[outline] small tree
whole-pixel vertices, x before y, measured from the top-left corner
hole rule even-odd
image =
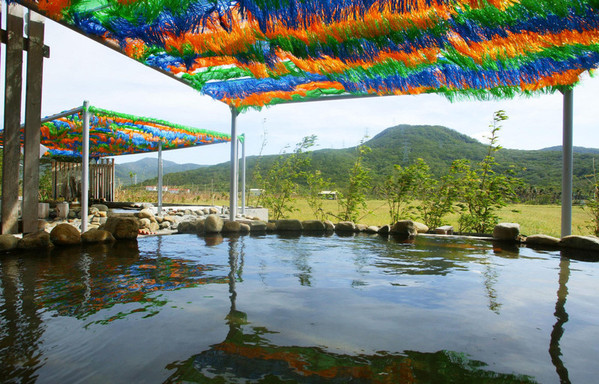
[[[343,221],[355,221],[359,220],[361,211],[367,208],[365,191],[370,187],[370,173],[368,169],[363,166],[364,156],[371,152],[371,148],[363,144],[363,142],[356,148],[357,156],[353,166],[350,171],[349,176],[349,184],[345,194],[339,193],[339,198],[338,202],[340,210],[338,215],[334,215]]]
[[[497,144],[498,138],[497,133],[501,127],[500,123],[508,119],[504,111],[500,110],[494,113],[490,140],[487,154],[483,160],[474,169],[468,160],[459,160],[452,165],[454,174],[459,176],[459,190],[461,201],[459,205],[461,213],[459,219],[460,231],[473,231],[479,233],[486,233],[499,222],[498,210],[517,198],[516,187],[520,184],[520,180],[514,177],[515,173],[512,168],[503,173],[498,173],[494,170],[498,164],[495,160],[494,154],[502,148]]]
[[[317,137],[313,135],[305,137],[297,144],[294,150],[291,154],[281,154],[270,167],[264,176],[259,172],[255,173],[254,178],[262,190],[261,194],[259,198],[259,203],[271,210],[272,216],[275,220],[283,218],[288,214],[296,210],[293,205],[294,200],[293,195],[297,192],[298,186],[297,181],[301,178],[305,177],[305,170],[310,165],[311,161],[309,154],[306,150],[315,145]]]
[[[421,189],[418,194],[421,201],[417,208],[423,222],[430,228],[436,228],[444,224],[442,219],[447,215],[454,212],[454,206],[458,193],[456,171],[455,167],[451,167],[449,173],[441,178],[440,180],[428,179],[421,185]]]
[[[323,209],[323,200],[319,193],[324,190],[331,190],[331,184],[330,179],[325,179],[323,178],[320,170],[317,170],[313,173],[306,173],[306,182],[308,187],[306,200],[307,200],[309,206],[313,212],[316,219],[321,220],[326,220],[328,215]]]
[[[591,186],[590,197],[585,204],[584,209],[590,216],[590,223],[587,227],[595,236],[599,236],[599,178],[595,168],[595,163],[593,158],[593,173],[591,176],[587,176],[587,178],[590,182]]]
[[[40,202],[48,200],[52,197],[52,173],[50,167],[41,168],[40,166],[40,170],[42,170],[39,180],[39,184],[38,197]]]
[[[422,158],[418,158],[416,162],[406,167],[402,167],[399,165],[394,165],[394,171],[386,180],[383,187],[383,193],[386,199],[388,205],[390,218],[393,223],[397,222],[401,218],[414,218],[416,210],[415,206],[410,205],[423,190],[427,190],[431,188],[433,182],[430,173],[430,168]]]

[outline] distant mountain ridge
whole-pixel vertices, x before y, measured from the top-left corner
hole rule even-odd
[[[577,146],[573,146],[573,152],[575,153],[588,154],[599,154],[599,148],[590,148]],[[562,146],[551,146],[553,147],[549,147],[541,149],[541,151],[557,151],[561,152],[562,150]]]
[[[483,159],[487,152],[487,146],[468,136],[443,126],[421,125],[408,125],[402,124],[384,130],[365,143],[373,150],[365,157],[364,165],[371,170],[371,175],[375,184],[380,182],[393,171],[394,164],[405,166],[411,164],[418,158],[423,158],[431,168],[431,172],[438,177],[446,173],[453,161],[457,159],[467,159],[473,162],[477,162]],[[501,167],[513,165],[522,170],[519,174],[528,184],[539,187],[558,187],[561,182],[561,151],[553,147],[540,150],[526,150],[502,149],[496,153],[496,158]],[[347,176],[355,158],[355,147],[342,149],[320,149],[312,152],[312,170],[320,170],[324,178],[330,178],[337,188],[343,188],[347,182]],[[219,190],[227,190],[229,181],[229,162],[208,166],[198,166],[194,169],[169,174],[169,185],[205,186],[213,184]],[[574,151],[574,176],[580,178],[592,173],[593,158],[599,158],[599,149],[584,148],[584,151]],[[253,170],[259,162],[261,169],[267,169],[279,155],[270,155],[262,157],[252,156],[247,158],[247,176],[248,188],[254,188],[252,181]],[[147,183],[157,183],[154,179]]]
[[[144,158],[134,162],[118,164],[115,167],[115,176],[121,185],[128,185],[133,184],[136,176],[138,184],[148,179],[157,178],[158,172],[158,159]],[[190,163],[181,164],[163,159],[163,173],[167,174],[179,172],[183,172],[205,167],[205,165],[202,165]],[[133,178],[130,177],[134,174]]]

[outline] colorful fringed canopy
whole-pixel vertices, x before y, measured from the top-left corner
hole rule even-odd
[[[163,142],[162,149],[166,150],[221,143],[230,141],[230,135],[221,133],[184,126],[144,117],[138,117],[89,106],[90,116],[89,140],[90,156],[92,158],[158,151],[159,142]],[[80,158],[82,151],[82,112],[59,118],[42,124],[41,131],[41,144],[49,149],[43,156],[52,157]]]
[[[599,0],[230,0],[41,0],[35,1],[17,0],[22,4],[102,42],[145,64],[178,78],[201,92],[240,110],[297,100],[315,99],[333,95],[378,95],[440,93],[452,98],[459,97],[483,99],[541,92],[552,92],[561,87],[575,84],[583,72],[595,69],[599,66]]]

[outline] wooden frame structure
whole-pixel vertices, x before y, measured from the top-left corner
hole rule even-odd
[[[27,51],[26,72],[25,123],[23,181],[23,233],[33,232],[37,230],[39,192],[39,174],[40,130],[42,90],[43,58],[49,56],[49,50],[44,44],[44,18],[31,10],[25,16],[23,7],[11,2],[7,7],[7,18],[6,33],[2,32],[2,43],[6,43],[6,54],[5,63],[6,67],[4,113],[2,185],[2,202],[1,233],[14,233],[18,232],[20,140],[22,92],[23,51]],[[24,16],[28,18],[27,36],[24,36]]]
[[[52,179],[52,187],[53,199],[63,198],[68,201],[72,201],[75,197],[79,201],[81,194],[82,163],[78,163],[58,161],[53,160],[51,165]],[[96,159],[96,162],[89,164],[89,198],[93,200],[108,201],[114,201],[115,191],[115,163],[114,159],[106,158]]]

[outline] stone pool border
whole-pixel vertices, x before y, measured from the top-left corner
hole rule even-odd
[[[317,235],[334,234],[350,236],[359,233],[392,237],[401,241],[409,241],[417,236],[425,236],[461,239],[472,239],[509,244],[513,247],[522,246],[545,250],[578,250],[590,253],[589,258],[599,258],[599,238],[592,236],[567,236],[560,239],[542,234],[527,236],[520,235],[520,226],[516,223],[500,223],[495,227],[492,235],[478,234],[454,234],[452,226],[444,226],[431,230],[423,224],[410,220],[401,220],[392,225],[371,226],[345,221],[334,223],[330,221],[290,219],[263,221],[255,217],[241,217],[234,221],[230,221],[220,208],[214,207],[186,207],[166,210],[166,214],[159,216],[155,215],[151,205],[147,205],[137,212],[112,212],[105,206],[98,204],[90,206],[90,225],[91,229],[82,234],[79,229],[80,223],[76,218],[48,222],[40,219],[40,231],[25,235],[0,235],[0,252],[4,253],[25,250],[102,243],[135,240],[140,237],[177,234],[181,233],[194,234],[201,236],[219,234],[225,237],[229,236],[270,234]]]

